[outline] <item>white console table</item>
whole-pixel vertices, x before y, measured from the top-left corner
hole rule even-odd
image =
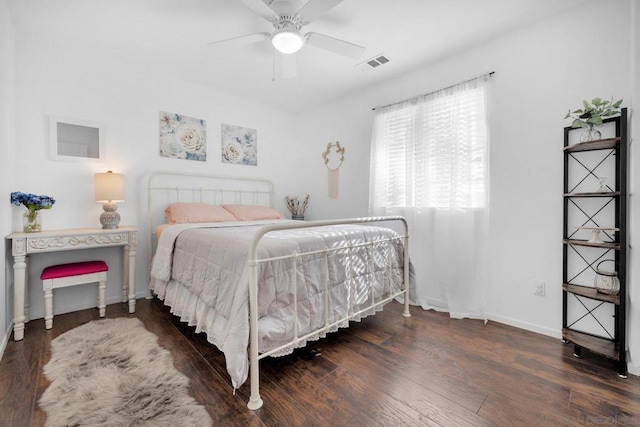
[[[32,233],[15,232],[6,237],[12,241],[12,247],[14,279],[14,340],[18,341],[24,339],[24,328],[29,318],[27,271],[28,258],[30,254],[105,247],[119,246],[123,247],[123,271],[122,302],[128,302],[130,314],[135,312],[135,265],[137,234],[137,228],[128,226],[122,226],[116,229],[89,228],[58,230],[50,230]]]

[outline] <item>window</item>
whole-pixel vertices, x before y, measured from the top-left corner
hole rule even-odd
[[[488,152],[487,99],[487,76],[427,95],[379,109],[375,118],[372,141],[371,182],[372,186],[370,202],[374,211],[378,208],[408,208],[471,209],[484,208],[486,204],[486,190],[488,178]]]

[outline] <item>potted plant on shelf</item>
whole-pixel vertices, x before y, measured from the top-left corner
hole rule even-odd
[[[288,196],[285,197],[285,200],[287,207],[291,214],[291,218],[294,220],[304,220],[304,216],[307,206],[308,208],[309,195],[307,194],[305,198],[302,200],[297,196],[292,197]]]
[[[613,98],[610,100],[603,100],[600,98],[595,98],[590,102],[583,100],[583,108],[579,109],[573,111],[569,110],[564,119],[572,118],[573,120],[571,127],[576,128],[585,128],[585,131],[581,134],[580,141],[585,142],[597,140],[601,139],[601,133],[596,127],[603,125],[603,119],[612,117],[620,114],[621,110],[622,98],[614,103]]]

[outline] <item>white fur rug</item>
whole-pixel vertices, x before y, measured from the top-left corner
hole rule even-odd
[[[44,368],[44,372],[51,383],[38,403],[47,413],[47,426],[209,426],[213,424],[206,410],[187,393],[188,378],[175,369],[170,352],[158,346],[158,337],[145,329],[142,322],[134,317],[93,321],[66,332],[52,341],[51,359]]]

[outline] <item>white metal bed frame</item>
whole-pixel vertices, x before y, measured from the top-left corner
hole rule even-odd
[[[156,226],[165,222],[164,210],[171,202],[200,202],[214,205],[231,204],[251,204],[274,207],[274,187],[272,182],[265,179],[189,173],[183,173],[167,171],[159,171],[151,174],[147,180],[147,217],[149,249],[149,270],[153,257]],[[158,193],[164,193],[166,197],[163,204],[154,203],[153,195]],[[194,185],[195,180],[206,181],[200,185]]]
[[[250,332],[249,353],[251,394],[247,405],[250,410],[257,410],[264,404],[259,393],[259,360],[295,346],[329,331],[341,324],[373,310],[401,296],[405,297],[403,317],[410,317],[409,304],[409,279],[408,228],[405,219],[399,216],[386,217],[352,218],[353,219],[294,222],[266,225],[260,228],[252,240],[248,256],[249,280],[249,312]],[[266,352],[258,353],[258,277],[260,264],[276,260],[291,259],[296,269],[298,257],[314,254],[323,253],[326,261],[329,252],[346,249],[344,247],[336,248],[325,248],[319,251],[305,252],[270,258],[258,258],[257,249],[262,238],[273,231],[347,224],[380,223],[382,222],[400,222],[403,227],[403,233],[397,237],[358,244],[349,244],[348,249],[350,255],[356,246],[367,246],[372,250],[374,245],[396,239],[402,239],[404,248],[403,283],[400,291],[393,292],[389,283],[389,295],[376,302],[372,290],[370,305],[354,313],[353,302],[353,288],[350,288],[348,312],[346,316],[329,324],[328,317],[328,279],[324,283],[325,307],[324,317],[325,323],[323,327],[299,337],[297,321],[293,324],[294,336],[290,342]],[[206,202],[213,204],[246,203],[247,195],[253,204],[273,206],[274,191],[272,182],[263,179],[167,172],[157,172],[149,176],[147,187],[150,267],[153,253],[155,230],[154,219],[154,207],[151,199],[155,191],[175,193],[174,201],[182,201],[181,194],[191,194],[189,201]],[[182,186],[178,184],[157,182],[164,178],[170,180],[174,178],[191,178],[199,180],[208,180],[221,184],[216,186]],[[293,275],[293,300],[297,301],[296,275]],[[294,319],[297,319],[297,304],[294,304]],[[237,185],[234,189],[224,187],[230,183]],[[257,189],[251,190],[244,189],[255,185]],[[266,196],[268,203],[261,202]],[[207,194],[214,197],[206,198]],[[238,182],[244,185],[237,186]]]

